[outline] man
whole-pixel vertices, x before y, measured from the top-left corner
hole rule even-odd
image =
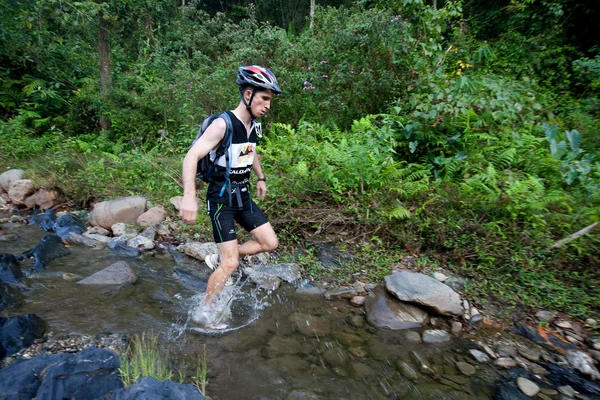
[[[231,147],[227,151],[230,155],[230,174],[231,184],[230,193],[223,189],[225,183],[226,167],[225,155],[216,161],[215,170],[207,189],[206,204],[219,254],[209,256],[204,260],[214,271],[209,278],[203,307],[209,307],[213,304],[229,278],[238,266],[240,257],[275,250],[278,245],[278,240],[272,227],[265,215],[251,198],[249,191],[249,181],[251,170],[255,172],[258,178],[256,186],[258,200],[262,200],[267,192],[266,178],[261,168],[256,148],[258,135],[260,135],[260,125],[255,119],[262,116],[270,109],[270,104],[275,94],[280,94],[281,90],[274,74],[268,69],[258,66],[244,66],[239,68],[236,83],[240,86],[241,100],[236,108],[228,112],[233,130]],[[213,160],[215,150],[223,139],[228,128],[227,123],[223,118],[217,118],[206,130],[194,144],[185,156],[183,163],[183,185],[184,193],[180,209],[180,216],[187,224],[195,224],[198,210],[195,184],[198,161],[210,152]],[[252,234],[253,239],[238,246],[235,228],[235,221]]]

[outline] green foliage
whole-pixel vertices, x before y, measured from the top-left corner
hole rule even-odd
[[[161,381],[171,379],[173,374],[168,365],[169,361],[169,354],[161,352],[161,347],[158,341],[158,336],[149,335],[147,338],[144,332],[141,337],[137,335],[132,339],[124,353],[120,355],[121,361],[119,369],[122,381],[126,387],[134,384],[141,376],[149,376]]]

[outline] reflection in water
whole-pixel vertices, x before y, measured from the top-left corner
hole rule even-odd
[[[94,335],[103,332],[123,333],[131,335],[147,332],[160,333],[160,338],[173,359],[173,369],[186,375],[190,382],[205,344],[208,352],[208,395],[215,400],[247,399],[492,399],[494,382],[499,376],[490,366],[478,364],[476,376],[467,378],[457,370],[456,363],[473,361],[465,355],[466,345],[460,338],[444,346],[422,345],[409,342],[403,331],[376,330],[366,323],[361,310],[345,302],[325,301],[319,296],[297,294],[293,287],[286,285],[272,293],[257,291],[253,285],[243,280],[223,292],[221,307],[213,312],[222,312],[228,328],[217,331],[203,328],[192,322],[203,297],[201,291],[211,271],[202,263],[189,259],[177,265],[169,255],[143,258],[119,258],[108,250],[96,250],[81,246],[71,246],[71,255],[50,262],[47,271],[60,273],[43,275],[44,279],[27,279],[30,290],[25,291],[26,304],[13,314],[35,313],[45,320],[53,332]],[[120,260],[134,268],[140,279],[136,285],[110,286],[82,286],[64,276],[86,277]],[[0,243],[0,253],[19,254],[37,244],[45,233],[38,226],[18,226],[3,229],[19,236],[17,241]],[[20,266],[25,270],[31,269],[31,263],[25,262]],[[428,369],[419,364],[420,360],[428,363]]]

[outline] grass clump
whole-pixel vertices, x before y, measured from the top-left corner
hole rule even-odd
[[[149,376],[161,381],[171,379],[173,375],[172,371],[168,368],[169,356],[168,349],[165,354],[161,353],[158,341],[158,336],[151,335],[147,336],[143,332],[141,337],[137,335],[131,340],[125,352],[120,356],[121,360],[119,371],[123,382],[126,387],[132,385],[142,376]]]

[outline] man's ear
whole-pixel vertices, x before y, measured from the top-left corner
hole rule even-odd
[[[252,89],[250,88],[248,88],[244,90],[244,99],[247,101],[245,102],[249,102],[250,99],[252,95]]]

